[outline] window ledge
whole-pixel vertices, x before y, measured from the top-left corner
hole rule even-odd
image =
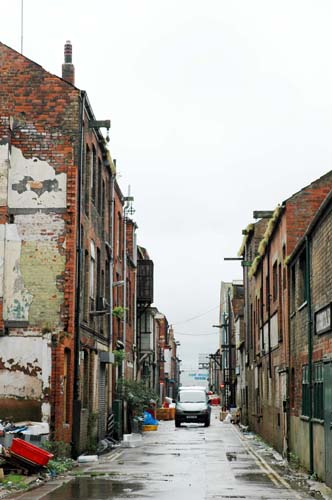
[[[324,419],[314,418],[312,418],[312,422],[320,424],[324,424]]]
[[[310,418],[308,416],[302,415],[301,414],[300,419],[304,421],[309,422]]]
[[[300,311],[306,307],[307,305],[307,301],[303,302],[298,308],[298,311]]]

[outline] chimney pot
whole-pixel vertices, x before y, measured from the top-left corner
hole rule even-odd
[[[72,63],[72,45],[70,41],[66,41],[64,48],[64,62],[67,63]]]
[[[64,62],[62,65],[62,78],[73,85],[75,84],[75,69],[73,64],[72,63],[72,46],[71,41],[67,40],[64,46]]]

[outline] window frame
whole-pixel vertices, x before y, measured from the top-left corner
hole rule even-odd
[[[320,420],[324,420],[324,394],[323,371],[323,364],[320,360],[319,362],[314,363],[313,386],[313,417]]]
[[[302,408],[301,412],[302,416],[309,417],[310,413],[310,395],[309,374],[309,365],[302,365]]]

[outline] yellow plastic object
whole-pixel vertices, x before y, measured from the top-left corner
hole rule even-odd
[[[158,425],[144,425],[143,427],[143,431],[154,431],[158,430]]]

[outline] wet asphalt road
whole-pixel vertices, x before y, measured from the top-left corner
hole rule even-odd
[[[303,499],[322,498],[306,491],[292,478],[296,489],[292,489],[282,476],[281,470],[274,470],[269,463],[271,459],[268,453],[260,452],[259,447],[239,432],[236,426],[219,422],[215,407],[210,427],[206,428],[193,424],[176,429],[173,421],[160,423],[158,431],[145,433],[142,444],[135,448],[119,448],[111,453],[100,458],[99,463],[78,472],[84,475],[77,477],[63,486],[45,495],[49,484],[28,494],[16,498],[20,500],[71,500],[75,499],[96,500],[121,499],[125,498],[138,499],[204,500],[231,499]]]

